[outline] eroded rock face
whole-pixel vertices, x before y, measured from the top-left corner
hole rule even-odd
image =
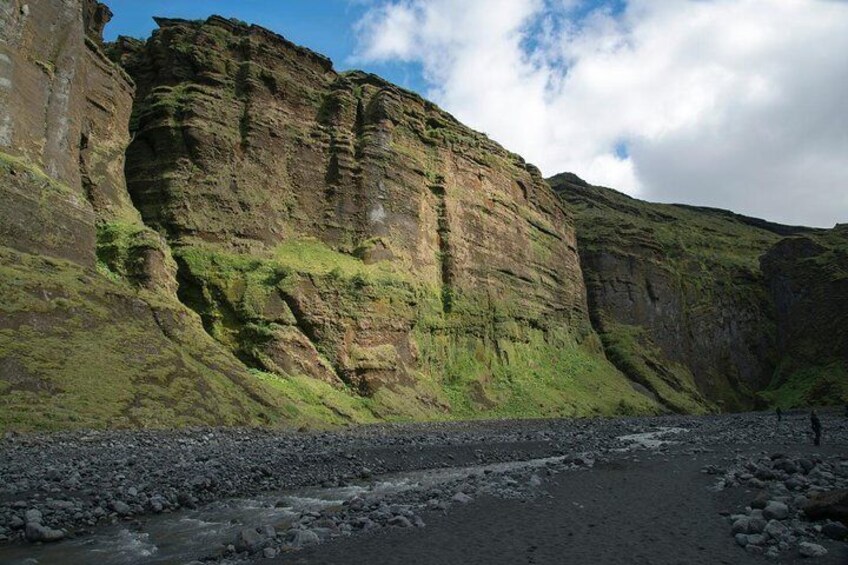
[[[775,379],[777,385],[806,388],[805,401],[813,405],[838,404],[848,400],[848,310],[848,226],[842,224],[831,230],[819,231],[782,240],[761,257],[761,264],[775,308],[778,325],[777,342],[783,355]]]
[[[100,33],[108,18],[108,9],[92,0],[14,0],[0,4],[0,297],[0,429],[193,425],[218,423],[241,424],[273,421],[280,413],[272,394],[248,374],[244,366],[205,333],[196,315],[176,301],[176,267],[164,238],[144,225],[127,192],[123,169],[134,88],[130,77],[100,51]]]
[[[764,400],[787,406],[810,404],[838,404],[848,399],[848,335],[845,331],[848,261],[848,238],[844,227],[826,230],[780,225],[719,210],[642,202],[605,188],[591,186],[574,175],[562,174],[549,180],[559,195],[574,206],[591,316],[611,360],[633,379],[649,388],[669,407],[686,410],[714,406],[726,409],[747,409]]]
[[[578,179],[562,175],[549,180],[565,200],[575,205],[582,259],[592,315],[614,361],[619,361],[619,367],[678,408],[688,404],[677,393],[687,396],[699,404],[738,409],[752,406],[753,394],[769,385],[776,357],[771,304],[756,259],[781,237],[765,222],[755,226],[745,219],[718,211],[644,203],[607,189],[590,186]]]
[[[263,29],[213,17],[203,23],[159,19],[160,28],[146,44],[120,39],[111,51],[124,65],[139,87],[127,171],[130,190],[147,223],[168,234],[181,267],[187,297],[203,315],[209,327],[261,367],[303,365],[317,352],[325,356],[340,378],[365,393],[387,385],[410,384],[419,365],[419,351],[413,333],[422,327],[422,310],[441,318],[440,331],[474,335],[480,339],[521,339],[525,329],[569,328],[579,335],[589,324],[572,220],[534,168],[483,136],[468,129],[427,101],[371,75],[356,72],[337,74],[328,60]],[[215,276],[198,266],[197,252],[252,256],[284,264],[277,249],[305,241],[315,242],[342,265],[354,258],[372,279],[350,280],[346,272],[335,282],[312,266],[288,265],[292,273],[280,275],[273,291],[294,312],[291,324],[243,309],[245,281],[239,282],[208,263]],[[259,342],[243,330],[250,323],[268,330]],[[511,326],[492,320],[496,309]],[[237,321],[221,323],[226,309]],[[449,328],[454,311],[464,318]]]
[[[4,154],[0,188],[3,200],[1,243],[23,251],[63,257],[91,267],[95,261],[97,225],[113,222],[141,225],[141,218],[131,203],[124,179],[124,153],[129,141],[127,125],[132,108],[134,88],[131,80],[121,68],[110,61],[99,48],[102,29],[110,14],[108,8],[92,0],[73,0],[55,2],[6,2],[0,10],[4,42],[0,43],[0,150]],[[164,251],[164,242],[158,246]]]

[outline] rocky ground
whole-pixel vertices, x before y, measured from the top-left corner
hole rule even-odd
[[[445,562],[556,563],[569,556],[581,562],[726,563],[817,559],[818,563],[848,563],[844,489],[848,488],[848,421],[840,411],[823,413],[824,443],[818,449],[809,442],[807,413],[788,414],[778,426],[772,414],[587,420],[483,422],[366,427],[331,433],[288,433],[240,429],[215,429],[178,432],[94,432],[37,436],[7,436],[0,444],[0,563],[86,563],[97,553],[100,563],[170,563],[197,560],[231,563],[258,560],[311,563],[441,563]],[[155,533],[180,519],[219,524],[202,550],[170,553]],[[226,501],[257,499],[260,510],[227,514]],[[318,498],[329,492],[324,504],[295,504],[290,494],[304,492]],[[139,552],[109,544],[110,537],[128,536]],[[176,536],[170,545],[194,546]]]

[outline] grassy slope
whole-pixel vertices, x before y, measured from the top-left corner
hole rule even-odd
[[[205,333],[195,315],[177,302],[146,291],[139,291],[122,282],[69,262],[24,254],[0,247],[0,385],[0,430],[50,430],[74,428],[159,427],[202,425],[323,425],[375,420],[368,407],[324,383],[299,377],[286,378],[249,372]]]
[[[623,413],[654,413],[658,406],[634,390],[625,377],[602,357],[599,345],[593,345],[590,336],[582,345],[579,338],[560,330],[546,332],[525,329],[515,323],[508,304],[492,305],[476,296],[454,296],[452,313],[446,314],[438,291],[410,279],[404,273],[393,270],[388,262],[366,265],[354,256],[334,251],[315,239],[288,241],[263,257],[238,255],[196,245],[177,250],[175,255],[194,280],[204,281],[206,300],[195,306],[201,313],[211,334],[243,356],[257,345],[244,337],[244,330],[250,323],[269,324],[263,308],[271,294],[293,295],[305,278],[321,291],[332,294],[335,310],[327,315],[367,320],[384,316],[413,319],[415,326],[413,337],[421,364],[413,383],[401,383],[381,388],[371,397],[354,396],[353,402],[380,419],[422,419],[607,415]],[[317,347],[333,367],[340,365],[326,335]],[[294,323],[290,316],[278,315],[278,320],[270,322],[270,332],[278,324]],[[373,358],[370,363],[391,365],[394,360]]]

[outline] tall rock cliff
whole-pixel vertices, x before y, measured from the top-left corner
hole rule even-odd
[[[273,422],[283,406],[238,361],[204,332],[198,316],[176,301],[176,267],[163,237],[145,227],[126,190],[123,168],[134,89],[131,79],[102,53],[100,33],[111,12],[94,1],[10,1],[0,4],[0,429]]]
[[[100,33],[112,13],[94,0],[12,2],[0,7],[3,29],[0,46],[0,297],[0,428],[348,422],[395,418],[561,415],[654,411],[659,408],[607,361],[589,321],[572,220],[535,168],[415,95],[365,73],[336,73],[328,60],[263,29],[214,17],[203,23],[159,19],[160,29],[146,42],[126,39],[104,46]]]
[[[745,409],[761,404],[763,399],[786,406],[815,402],[838,403],[848,398],[846,370],[848,339],[836,320],[848,317],[843,294],[847,266],[842,230],[819,230],[779,225],[720,210],[642,202],[612,190],[589,185],[571,173],[548,179],[555,191],[574,208],[591,315],[610,359],[630,377],[653,391],[664,405],[676,410]]]
[[[641,410],[649,406],[602,357],[590,329],[573,225],[566,210],[533,167],[414,94],[362,72],[336,73],[327,59],[260,28],[214,16],[204,22],[158,19],[159,28],[146,43],[121,39],[112,48],[113,57],[124,65],[138,86],[127,165],[128,187],[146,222],[168,237],[179,265],[180,298],[201,314],[207,330],[251,368],[277,374],[304,374],[371,399],[373,409],[384,417],[431,412],[513,414],[571,413],[615,409],[620,401]]]
[[[788,405],[848,403],[848,289],[848,224],[841,224],[832,230],[804,233],[780,241],[761,257],[761,266],[774,304],[777,324],[777,347],[782,354],[772,383],[765,395],[771,402]]]

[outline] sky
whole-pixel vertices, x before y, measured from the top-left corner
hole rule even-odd
[[[718,207],[783,223],[827,227],[848,221],[848,2],[839,0],[283,0],[110,0],[115,17],[106,30],[107,40],[121,34],[145,38],[154,27],[153,14],[197,19],[215,13],[259,24],[333,59],[337,69],[362,68],[424,95],[464,122],[540,167],[546,176],[569,170],[594,184],[609,186],[643,199]]]

